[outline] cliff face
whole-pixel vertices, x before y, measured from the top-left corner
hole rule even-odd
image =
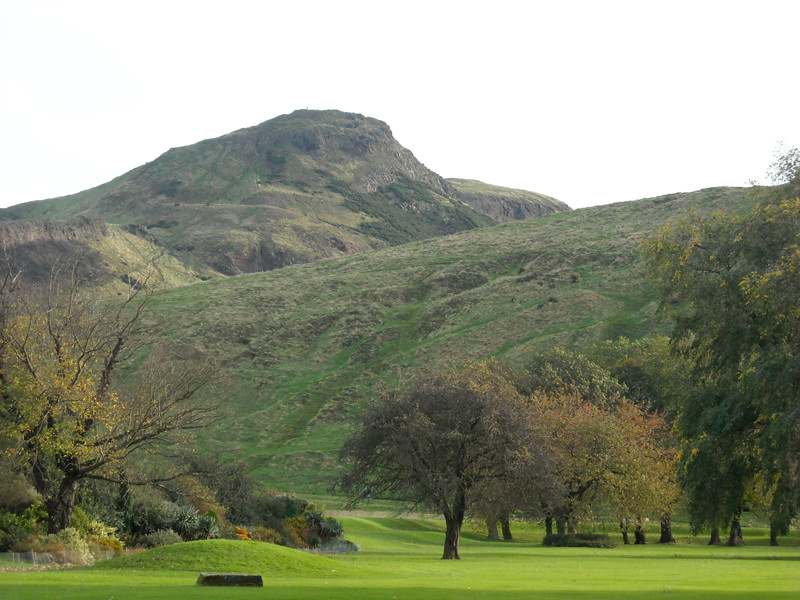
[[[0,222],[0,243],[4,248],[13,247],[31,243],[54,242],[79,242],[89,240],[96,240],[108,235],[108,230],[105,222],[99,217],[88,217],[84,216],[62,221],[55,221],[40,219],[34,219]]]
[[[85,243],[89,241],[96,241],[108,235],[106,223],[97,217],[80,217],[64,221],[53,221],[38,219],[0,222],[0,243],[12,270],[19,273],[23,282],[33,285],[46,284],[54,273],[54,266],[67,267],[67,272],[62,273],[63,277],[70,277],[74,274],[70,271],[76,258],[80,256],[80,260],[75,266],[74,275],[81,281],[98,283],[110,277],[101,255]]]
[[[487,216],[497,223],[503,223],[547,216],[559,212],[571,210],[569,206],[551,197],[538,193],[487,184],[475,180],[451,179],[447,181],[453,186],[456,197],[478,212]]]

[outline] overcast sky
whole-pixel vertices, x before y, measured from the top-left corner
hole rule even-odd
[[[2,0],[0,7],[0,206],[63,195],[98,185],[159,156],[166,150],[248,127],[299,108],[342,109],[388,122],[399,142],[439,175],[473,179],[550,194],[575,208],[762,179],[778,142],[800,146],[798,1],[555,1],[363,2],[347,1],[86,1]]]

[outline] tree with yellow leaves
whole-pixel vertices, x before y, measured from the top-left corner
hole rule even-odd
[[[6,449],[20,460],[37,491],[42,495],[48,514],[48,531],[53,533],[70,526],[78,484],[85,479],[124,480],[118,468],[133,454],[167,441],[175,442],[178,435],[205,426],[215,410],[210,403],[196,400],[196,394],[208,381],[214,370],[192,352],[163,346],[151,347],[135,369],[134,384],[123,389],[115,385],[113,376],[120,366],[133,359],[136,352],[144,353],[150,332],[143,316],[152,291],[145,279],[129,286],[128,293],[115,300],[94,297],[91,291],[77,283],[75,264],[56,267],[46,289],[23,285],[8,259],[0,286],[0,432]],[[143,483],[167,477],[163,475],[125,483]]]

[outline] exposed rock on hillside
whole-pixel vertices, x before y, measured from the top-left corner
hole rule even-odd
[[[571,210],[566,204],[548,196],[542,194],[487,184],[475,180],[453,179],[447,181],[453,186],[456,197],[478,212],[487,216],[497,223],[502,223],[546,216],[559,212]]]
[[[96,217],[80,217],[63,221],[55,221],[40,219],[32,219],[0,222],[0,244],[4,247],[12,247],[27,243],[46,242],[75,242],[89,240],[96,240],[109,234],[106,224],[101,218]]]
[[[87,246],[85,242],[96,241],[108,235],[107,224],[97,217],[80,217],[64,221],[54,221],[38,219],[0,222],[0,245],[14,270],[20,272],[23,280],[31,284],[39,284],[48,281],[53,271],[54,265],[80,255],[81,259],[79,268],[75,275],[87,281],[99,282],[109,277],[100,254]]]

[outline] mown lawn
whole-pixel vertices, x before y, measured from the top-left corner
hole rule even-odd
[[[219,540],[172,546],[99,564],[86,570],[0,572],[0,597],[4,600],[63,599],[164,600],[243,598],[314,599],[462,599],[497,598],[503,600],[530,598],[582,599],[595,598],[800,598],[800,549],[796,535],[778,548],[769,547],[760,534],[745,548],[710,547],[684,541],[671,547],[652,544],[601,550],[544,548],[538,541],[542,533],[534,527],[516,527],[516,542],[485,542],[482,530],[466,531],[462,539],[462,561],[440,561],[443,525],[440,521],[342,517],[349,538],[363,546],[360,554],[326,557],[310,555],[260,543]],[[264,578],[265,588],[199,588],[194,585],[199,571],[231,571],[261,573]]]

